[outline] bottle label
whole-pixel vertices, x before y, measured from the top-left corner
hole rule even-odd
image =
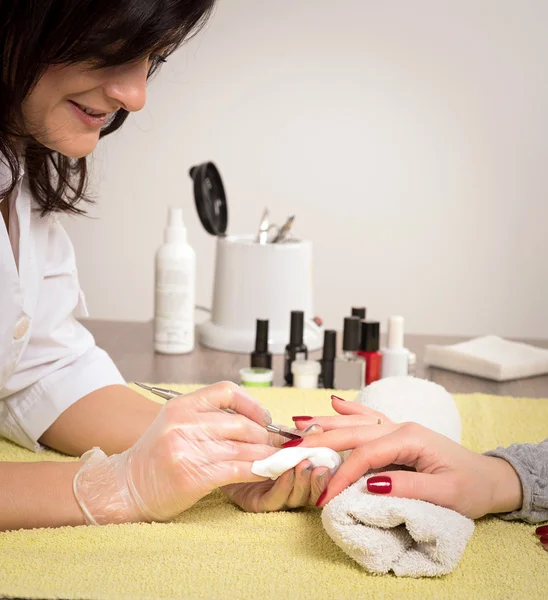
[[[194,295],[193,282],[189,274],[183,270],[175,268],[157,268],[155,296],[155,342],[165,344],[194,344]]]

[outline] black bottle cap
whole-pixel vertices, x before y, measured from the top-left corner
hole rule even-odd
[[[366,319],[366,307],[352,307],[352,311],[350,315],[359,317],[362,321]]]
[[[268,352],[268,341],[269,321],[257,319],[256,322],[256,331],[255,348],[255,352],[265,353]]]
[[[304,328],[304,311],[291,311],[290,334],[290,344],[294,346],[299,346],[303,344]]]
[[[219,172],[213,162],[208,162],[192,167],[189,171],[190,176],[194,182],[194,194],[195,202],[199,218],[206,231],[212,235],[219,236],[225,236],[226,234],[228,219],[228,213],[226,197],[221,177]]]
[[[358,350],[360,345],[360,333],[361,335],[360,327],[361,319],[355,315],[351,317],[346,317],[344,320],[343,345],[343,351],[350,351],[354,352]]]
[[[333,361],[336,356],[336,340],[337,334],[335,330],[325,330],[324,335],[323,353],[322,360],[325,361]]]
[[[361,333],[360,350],[366,352],[375,352],[379,350],[380,342],[380,323],[376,321],[361,321]]]

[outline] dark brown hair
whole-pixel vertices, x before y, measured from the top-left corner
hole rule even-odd
[[[84,212],[76,204],[81,200],[86,200],[85,192],[87,176],[86,158],[71,159],[45,147],[20,129],[22,104],[49,65],[90,62],[98,68],[125,64],[150,55],[152,59],[149,77],[157,70],[161,62],[204,24],[212,10],[215,0],[0,0],[0,158],[8,167],[11,177],[6,187],[0,190],[0,201],[13,191],[19,176],[20,158],[17,149],[23,142],[25,149],[25,168],[33,197],[43,215],[52,212]],[[120,108],[112,121],[100,132],[102,137],[117,130],[127,118],[128,112]],[[154,55],[161,47],[163,56]]]

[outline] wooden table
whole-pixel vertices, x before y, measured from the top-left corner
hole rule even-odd
[[[127,381],[139,381],[155,383],[195,383],[208,384],[223,380],[239,381],[239,368],[249,366],[249,355],[215,351],[198,345],[193,353],[186,355],[162,355],[154,352],[152,340],[153,330],[151,322],[123,322],[85,319],[83,323],[95,337],[97,344],[109,353]],[[416,376],[439,383],[452,393],[468,393],[479,392],[496,395],[548,398],[548,375],[500,383],[425,366],[423,360],[425,346],[430,343],[445,344],[458,343],[466,338],[451,336],[410,335],[406,336],[406,344],[417,356]],[[275,355],[272,360],[275,373],[275,385],[283,385],[283,356]],[[548,349],[548,340],[537,341],[523,340]],[[310,358],[320,358],[322,352],[313,352]]]

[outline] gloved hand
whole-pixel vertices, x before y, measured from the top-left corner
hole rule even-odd
[[[83,455],[84,464],[75,475],[73,489],[88,524],[98,524],[168,520],[178,515],[216,488],[224,485],[245,482],[270,482],[251,473],[252,462],[269,457],[276,449],[269,444],[269,434],[263,426],[271,423],[270,414],[236,384],[223,382],[174,399],[165,404],[152,425],[131,448],[119,455],[107,456],[97,447]],[[237,415],[227,413],[221,410],[227,408],[237,411]]]
[[[222,491],[235,503],[248,512],[270,512],[296,508],[306,506],[314,506],[331,479],[331,470],[326,467],[313,468],[309,460],[304,460],[294,468],[289,470],[274,481],[270,480],[254,483],[231,484],[223,487]],[[318,425],[313,425],[300,432],[303,437],[324,432]],[[279,447],[288,440],[276,434],[271,434],[269,442],[273,445]]]

